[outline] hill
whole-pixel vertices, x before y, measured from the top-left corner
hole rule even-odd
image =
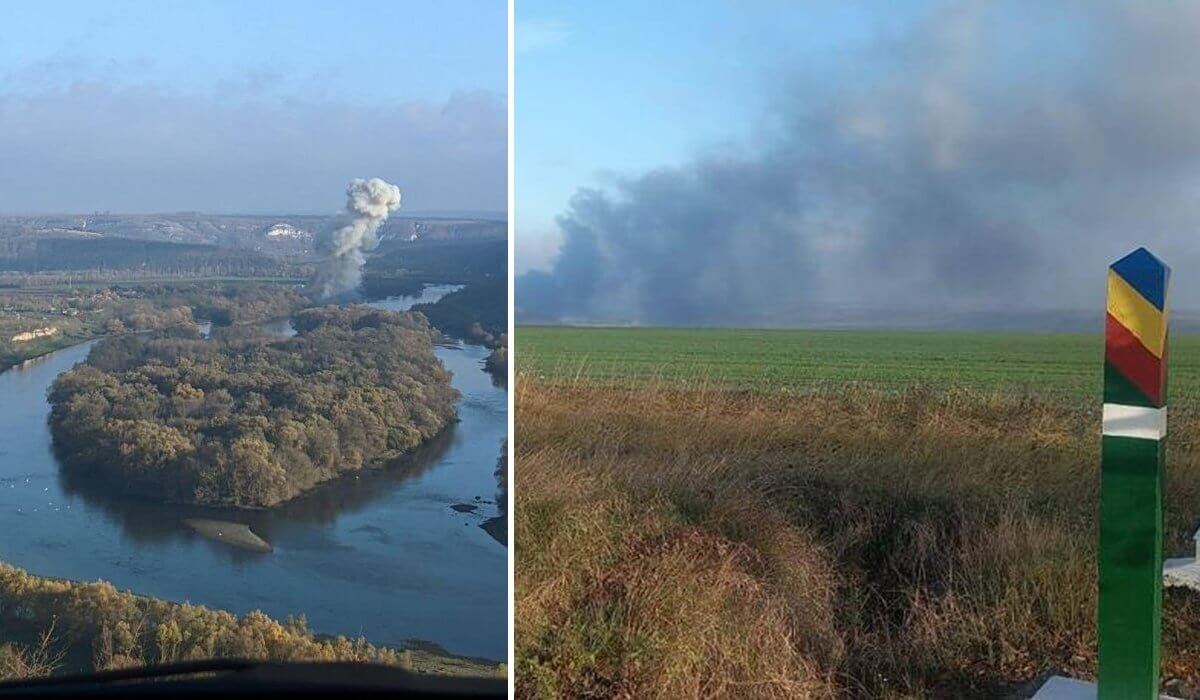
[[[8,238],[119,238],[150,242],[202,245],[254,250],[271,254],[311,255],[313,236],[332,220],[332,215],[228,215],[180,212],[159,214],[124,214],[0,215],[0,240]],[[380,241],[463,241],[505,238],[507,225],[503,219],[403,216],[388,219],[379,230]]]

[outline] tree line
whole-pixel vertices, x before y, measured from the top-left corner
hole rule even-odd
[[[180,325],[190,325],[197,320],[210,320],[216,326],[255,323],[289,316],[298,309],[310,303],[298,287],[284,284],[195,283],[182,281],[174,283],[119,285],[61,290],[0,292],[0,370],[49,351],[100,335],[150,331]],[[12,340],[17,333],[53,327],[54,335],[33,341],[21,342]]]
[[[393,665],[420,673],[475,676],[505,675],[504,664],[495,665],[452,657],[423,649],[397,649],[374,645],[361,638],[320,636],[310,630],[303,615],[279,622],[256,610],[241,616],[196,605],[175,603],[119,591],[107,582],[85,583],[38,577],[0,562],[0,622],[9,633],[41,632],[41,645],[0,643],[0,681],[74,671],[109,670],[172,662],[218,658],[260,659],[277,661],[356,662]],[[91,659],[86,668],[67,666],[66,657]]]
[[[435,302],[413,305],[412,310],[424,314],[434,326],[446,334],[461,338],[467,342],[484,345],[492,350],[483,368],[501,382],[507,380],[507,280],[492,280],[468,284],[462,289],[449,293]]]
[[[254,276],[288,274],[292,272],[288,264],[270,255],[255,250],[224,248],[206,244],[175,243],[112,237],[93,238],[28,236],[22,237],[0,238],[0,269],[28,272],[73,270],[100,271],[138,270],[173,275],[223,275]]]
[[[423,313],[433,325],[447,334],[462,338],[467,341],[493,347],[499,347],[501,336],[507,332],[507,280],[495,280],[486,282],[471,284],[445,295],[435,302],[414,305],[411,310]]]

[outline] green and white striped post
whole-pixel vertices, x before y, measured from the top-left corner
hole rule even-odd
[[[1162,586],[1162,545],[1165,437],[1167,432],[1166,391],[1169,268],[1142,247],[1112,264],[1108,272],[1101,479],[1099,561],[1099,667],[1098,692],[1100,700],[1158,699]]]

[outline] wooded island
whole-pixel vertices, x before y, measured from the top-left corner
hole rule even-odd
[[[292,319],[298,335],[284,340],[252,328],[220,329],[205,340],[192,325],[147,335],[126,335],[103,340],[93,348],[85,362],[60,376],[50,390],[52,435],[65,467],[99,477],[128,494],[175,502],[252,507],[277,505],[324,481],[403,454],[438,433],[454,419],[458,394],[432,348],[441,335],[419,314],[392,312],[361,307],[324,307],[299,311]]]

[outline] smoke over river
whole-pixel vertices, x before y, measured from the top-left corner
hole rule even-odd
[[[360,284],[367,253],[378,246],[377,231],[390,213],[400,207],[401,195],[398,187],[378,178],[352,180],[347,190],[346,210],[317,238],[317,250],[326,256],[318,269],[313,284],[322,299],[328,299],[355,290]]]
[[[1073,309],[1101,312],[1106,264],[1143,244],[1181,272],[1173,289],[1175,306],[1200,306],[1200,117],[1199,5],[1177,2],[966,3],[948,2],[913,25],[840,56],[829,72],[782,65],[769,87],[775,99],[764,130],[737,148],[712,149],[680,164],[618,178],[606,189],[579,189],[558,219],[559,251],[550,265],[517,278],[517,313],[524,319],[677,324],[786,324],[813,311],[840,307],[962,312]]]

